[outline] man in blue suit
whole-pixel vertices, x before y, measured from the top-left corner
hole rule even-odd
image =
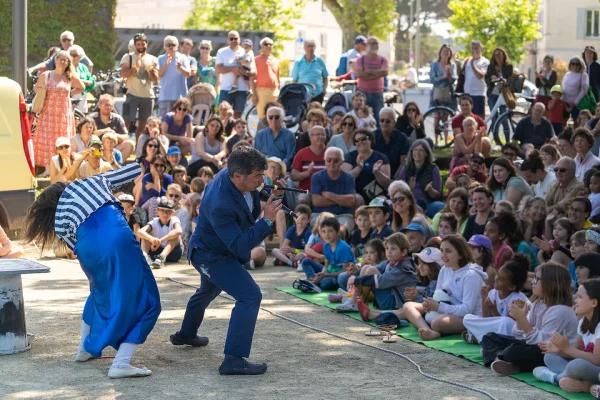
[[[251,250],[262,242],[271,232],[277,211],[281,209],[281,200],[270,198],[264,209],[264,217],[257,221],[262,209],[257,189],[263,182],[263,175],[267,167],[266,157],[252,147],[242,147],[231,153],[228,162],[228,167],[219,172],[206,188],[197,221],[197,226],[188,244],[188,259],[201,274],[201,285],[188,303],[181,329],[170,337],[171,344],[178,345],[204,346],[208,344],[208,338],[198,336],[197,332],[202,322],[206,308],[221,291],[225,291],[236,300],[231,316],[224,352],[225,358],[219,369],[220,374],[235,375],[256,375],[265,373],[268,365],[251,363],[244,359],[249,357],[256,322],[262,297],[260,289],[243,265],[250,261]],[[283,191],[273,191],[273,196],[280,196]]]

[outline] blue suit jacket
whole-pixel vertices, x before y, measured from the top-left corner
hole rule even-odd
[[[243,264],[250,261],[251,250],[262,242],[271,232],[269,224],[263,219],[256,221],[261,212],[260,201],[258,191],[252,191],[253,209],[251,213],[242,193],[234,185],[229,178],[226,167],[218,173],[205,190],[196,222],[197,226],[190,239],[188,247],[188,260],[192,259],[192,253],[195,248],[198,252],[193,261],[208,263],[228,258],[234,258]]]

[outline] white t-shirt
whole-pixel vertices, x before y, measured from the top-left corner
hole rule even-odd
[[[509,315],[509,305],[514,301],[518,299],[524,300],[526,303],[530,303],[528,299],[523,293],[519,292],[513,292],[508,295],[505,299],[500,299],[497,289],[493,289],[489,291],[488,296],[489,300],[496,303],[497,309],[501,316],[508,317]]]
[[[156,217],[151,221],[147,224],[152,228],[151,235],[158,238],[166,236],[169,232],[173,230],[176,223],[182,224],[177,216],[172,216],[170,221],[168,225],[161,225],[159,217]],[[160,243],[163,248],[169,243],[166,240]],[[179,240],[181,246],[183,245],[181,239],[181,235]]]
[[[406,76],[406,80],[416,85],[418,84],[418,73],[415,67],[410,67],[406,70],[405,74]]]
[[[377,128],[376,121],[373,115],[371,113],[368,117],[364,118],[359,118],[355,111],[353,110],[349,113],[351,114],[357,119],[358,123],[358,128],[356,129],[368,129],[369,131],[373,131]]]
[[[216,58],[216,64],[221,64],[225,67],[231,67],[240,65],[237,59],[246,57],[246,52],[243,47],[239,46],[237,51],[234,52],[228,45],[228,47],[222,48],[218,50]],[[220,89],[224,91],[229,91],[235,83],[234,74],[230,72],[221,75]],[[249,89],[246,81],[241,76],[237,81],[237,88],[241,91],[246,91]]]
[[[548,172],[544,180],[537,183],[533,186],[534,196],[545,197],[550,188],[557,180],[554,172]]]
[[[578,327],[578,335],[581,336],[583,342],[583,346],[582,350],[588,352],[593,352],[595,343],[600,337],[600,326],[596,326],[595,333],[589,333],[583,334],[581,331],[583,321],[583,317],[579,322]]]
[[[483,76],[480,80],[475,75],[471,63],[472,58],[469,59],[465,66],[465,77],[464,92],[472,96],[485,96],[487,87]],[[483,56],[474,61],[475,66],[484,74],[485,74],[489,65],[489,60]]]

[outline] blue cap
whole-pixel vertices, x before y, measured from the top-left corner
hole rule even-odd
[[[167,155],[167,156],[179,154],[177,155],[181,155],[181,151],[179,147],[177,146],[171,146],[168,148]]]
[[[367,39],[364,35],[360,35],[355,38],[355,44],[365,44],[367,43]]]
[[[425,231],[423,227],[418,223],[411,223],[406,227],[401,229],[400,232],[412,231],[416,231],[420,233],[424,236],[425,236]]]
[[[491,251],[493,251],[491,241],[487,236],[483,235],[474,235],[469,239],[468,243],[469,245],[477,247],[484,247]]]

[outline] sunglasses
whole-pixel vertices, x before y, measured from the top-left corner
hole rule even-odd
[[[177,110],[180,111],[186,112],[188,111],[187,108],[178,107]]]
[[[273,46],[273,43],[264,43],[263,46],[269,46],[267,47]]]
[[[535,285],[536,284],[540,281],[542,280],[542,278],[536,275],[535,275],[533,280],[532,283],[533,284]]]
[[[399,197],[395,197],[391,199],[392,203],[400,203],[406,200],[406,197],[402,196],[397,196]]]
[[[159,145],[154,144],[150,144],[146,147],[154,148],[158,149],[159,147]]]
[[[62,146],[58,146],[57,149],[58,150],[69,149],[70,147],[70,145],[60,145]]]
[[[267,117],[269,118],[267,119],[272,120],[279,120],[281,116],[279,115],[271,115]]]
[[[566,168],[559,168],[555,167],[554,170],[555,173],[564,173],[572,169]]]
[[[409,112],[417,112],[417,109],[413,108],[407,108],[406,112],[408,113]]]
[[[380,121],[379,119],[380,123],[390,123],[393,121],[390,119],[380,119]]]
[[[356,138],[354,141],[355,144],[357,144],[364,141],[368,140],[368,137],[364,136],[365,137]]]
[[[200,47],[200,50],[210,50],[210,47]]]
[[[79,55],[75,53],[70,53],[70,56],[74,58],[74,57],[78,57]]]
[[[170,48],[174,47],[173,48],[177,46],[177,45],[178,44],[170,43],[166,45],[166,47]]]
[[[60,40],[63,42],[70,42],[73,40],[70,38],[64,38]]]
[[[177,194],[172,194],[168,195],[169,198],[173,198],[177,199],[181,198],[181,196]]]
[[[240,39],[237,37],[231,37],[227,39],[230,41],[237,41]]]
[[[328,158],[324,160],[328,163],[337,163],[341,161],[341,159],[335,158]]]
[[[158,164],[156,163],[152,165],[156,166],[154,167],[156,168],[158,168],[163,167],[161,168],[166,168],[166,164],[158,163]]]
[[[344,122],[340,125],[344,127],[346,126],[353,127],[356,125],[352,122]]]

